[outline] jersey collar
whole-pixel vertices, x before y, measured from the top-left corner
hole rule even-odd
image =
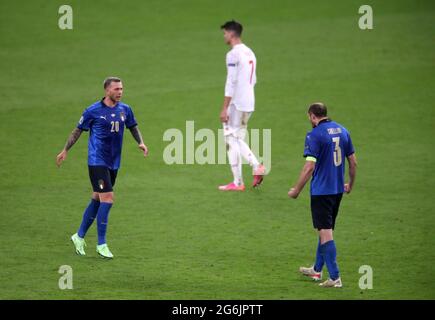
[[[331,119],[327,118],[328,119],[324,119],[319,122],[316,127],[323,123],[326,123],[331,121]]]
[[[104,97],[103,97],[100,102],[101,102],[102,106],[105,107],[112,109],[117,107],[119,104],[119,102],[116,103],[113,107],[107,106],[104,102]]]

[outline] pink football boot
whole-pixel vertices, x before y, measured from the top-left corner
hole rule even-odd
[[[253,174],[253,180],[252,187],[256,188],[257,187],[263,182],[263,178],[265,173],[265,168],[263,164],[260,164]]]
[[[226,185],[223,185],[219,186],[219,190],[222,191],[243,191],[245,190],[245,186],[243,184],[239,186],[238,186],[233,182],[230,183]]]

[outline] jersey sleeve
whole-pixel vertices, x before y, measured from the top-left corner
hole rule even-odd
[[[127,115],[125,123],[126,127],[129,129],[137,125],[137,121],[136,120],[133,112],[131,108],[127,108]]]
[[[88,131],[89,130],[93,120],[93,118],[91,113],[87,108],[83,113],[78,122],[77,127],[78,128],[84,131]]]
[[[348,157],[355,153],[354,147],[352,141],[352,140],[349,133],[347,133],[347,143],[345,147],[345,153],[346,157]]]
[[[305,145],[304,152],[303,156],[306,158],[308,157],[312,157],[316,159],[318,158],[320,150],[320,147],[318,142],[314,135],[313,135],[310,133],[309,132],[306,136],[305,141]]]
[[[231,51],[227,53],[226,58],[227,77],[226,81],[225,90],[225,96],[228,97],[233,97],[235,91],[237,79],[237,75],[238,61],[237,55],[233,52]]]

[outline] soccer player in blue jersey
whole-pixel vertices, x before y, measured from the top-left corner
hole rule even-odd
[[[71,238],[77,255],[85,255],[84,248],[86,244],[83,238],[96,217],[98,238],[97,253],[104,258],[114,258],[106,243],[106,234],[109,212],[112,206],[114,196],[113,189],[120,164],[124,127],[128,128],[145,156],[149,153],[144,143],[132,110],[129,106],[120,101],[123,94],[123,87],[121,79],[116,77],[109,77],[104,80],[105,97],[101,100],[94,103],[84,111],[76,127],[69,137],[63,149],[57,156],[56,162],[58,167],[67,157],[68,151],[76,142],[83,131],[90,131],[88,146],[88,171],[93,190],[91,201],[85,211],[83,217],[82,222],[77,232]]]
[[[329,273],[329,279],[321,283],[320,286],[338,288],[343,287],[336,258],[336,247],[333,238],[333,232],[343,193],[350,193],[354,185],[357,165],[354,148],[348,131],[341,125],[329,119],[327,115],[327,107],[322,103],[313,103],[308,110],[308,114],[313,130],[306,135],[304,155],[306,161],[296,185],[288,193],[289,197],[296,199],[308,181],[312,176],[311,185],[311,206],[313,225],[318,231],[319,235],[315,264],[310,267],[301,267],[299,272],[317,281],[322,280],[322,269],[325,263]],[[345,183],[345,158],[349,162],[349,182]]]

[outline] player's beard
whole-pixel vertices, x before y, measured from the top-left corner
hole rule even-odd
[[[121,99],[121,95],[118,99],[116,96],[109,96],[110,100],[114,103],[116,103],[120,101]]]

